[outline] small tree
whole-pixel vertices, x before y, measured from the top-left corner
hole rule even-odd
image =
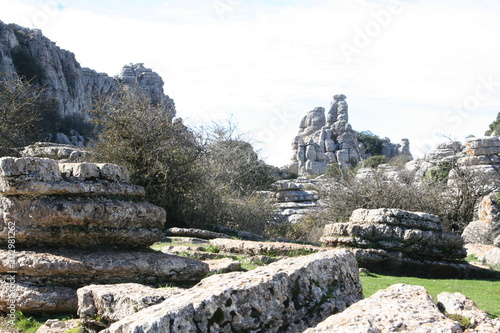
[[[13,155],[18,154],[16,149],[34,142],[42,137],[44,133],[42,126],[42,122],[44,110],[47,106],[42,99],[42,89],[37,89],[30,85],[30,83],[16,78],[10,78],[6,75],[0,76],[0,156]]]
[[[500,134],[500,111],[497,115],[496,120],[492,122],[489,126],[489,130],[484,134],[489,135],[490,135],[495,132],[499,134]]]
[[[145,187],[147,195],[147,200],[165,208],[169,217],[169,221],[175,224],[184,222],[184,213],[189,207],[202,180],[202,176],[195,163],[202,151],[201,145],[194,134],[184,126],[181,119],[172,120],[169,111],[164,109],[162,105],[153,105],[147,95],[137,90],[122,86],[113,94],[102,98],[92,111],[93,121],[97,127],[97,140],[93,149],[99,161],[111,162],[125,166],[130,170],[131,178],[134,183]]]
[[[360,142],[365,146],[365,150],[367,154],[369,154],[373,156],[378,155],[382,155],[383,143],[384,141],[378,136],[369,131],[363,131],[359,133],[358,140]]]

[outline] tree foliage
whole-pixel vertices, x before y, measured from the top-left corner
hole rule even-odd
[[[364,131],[359,133],[358,140],[360,142],[365,146],[365,150],[367,154],[371,154],[373,156],[378,155],[382,155],[383,143],[383,139],[369,131]]]
[[[268,201],[256,192],[274,181],[273,170],[260,160],[250,144],[234,136],[232,128],[219,125],[199,133],[195,133],[184,125],[181,119],[172,120],[172,114],[161,105],[153,105],[147,96],[134,89],[122,87],[111,96],[105,97],[92,113],[98,135],[94,149],[99,160],[124,165],[130,170],[132,181],[146,188],[147,200],[165,208],[169,225],[180,225],[203,226],[209,224],[220,224],[232,227],[254,231],[263,231],[266,220],[272,218],[273,211]]]
[[[497,115],[496,119],[489,125],[489,130],[484,134],[489,135],[490,135],[495,132],[500,134],[500,111]]]

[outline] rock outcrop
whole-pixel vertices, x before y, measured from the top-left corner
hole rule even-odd
[[[209,332],[240,332],[247,331],[286,332],[300,332],[309,327],[316,324],[332,314],[342,311],[362,298],[361,286],[359,282],[356,262],[354,256],[347,250],[334,250],[296,258],[287,259],[244,273],[230,273],[208,277],[192,288],[166,299],[163,303],[146,308],[111,325],[105,332],[192,332],[196,331]]]
[[[388,209],[384,208],[375,210],[359,209],[354,211],[348,223],[334,223],[326,226],[321,241],[326,246],[353,248],[360,266],[365,267],[373,271],[400,273],[434,276],[467,276],[466,269],[463,264],[452,260],[464,259],[466,252],[463,248],[463,239],[451,233],[444,232],[437,216],[423,213],[409,212],[397,209]]]
[[[441,311],[449,315],[456,315],[468,319],[470,323],[467,332],[495,333],[500,331],[500,319],[491,319],[485,311],[478,309],[475,303],[470,299],[464,295],[459,293],[453,293],[445,292],[437,295],[437,304]]]
[[[500,247],[500,204],[498,203],[496,194],[491,194],[484,197],[480,203],[477,211],[478,213],[478,220],[471,222],[464,230],[462,236],[466,243],[492,245]]]
[[[343,166],[347,166],[366,158],[364,145],[358,141],[358,134],[352,128],[348,121],[348,107],[345,94],[334,95],[329,111],[326,115],[324,107],[318,107],[312,110],[301,120],[299,133],[294,139],[292,144],[293,148],[293,152],[292,161],[298,169],[299,175],[320,175],[324,173],[328,165],[337,163]],[[402,144],[396,145],[391,143],[389,139],[385,139],[383,146],[382,153],[389,158],[399,154],[403,154],[410,155],[408,139],[403,139]]]
[[[76,312],[76,289],[91,283],[143,282],[153,284],[172,282],[199,281],[208,271],[208,265],[192,259],[183,258],[149,250],[148,246],[162,239],[166,215],[163,209],[144,201],[145,192],[143,188],[130,184],[128,172],[125,168],[110,164],[78,163],[58,163],[52,159],[27,157],[19,158],[5,157],[0,159],[0,256],[0,273],[3,281],[14,278],[17,289],[17,309],[24,312]],[[0,310],[4,311],[12,295],[8,282],[0,285]]]
[[[438,308],[424,287],[401,284],[397,284],[376,293],[372,296],[353,305],[340,314],[335,314],[313,328],[308,329],[303,333],[320,333],[332,332],[341,333],[364,332],[411,332],[432,333],[443,332],[456,333],[463,332],[458,322],[448,319]]]
[[[319,190],[323,183],[318,179],[311,180],[306,177],[300,177],[294,181],[288,180],[281,180],[274,183],[271,190],[266,193],[271,200],[275,203],[276,210],[279,216],[282,218],[283,222],[295,223],[300,221],[305,216],[313,212],[321,206]]]
[[[0,73],[12,77],[26,75],[23,71],[21,63],[16,62],[20,54],[25,61],[30,62],[32,67],[39,68],[39,74],[33,83],[44,87],[46,96],[56,103],[56,109],[59,115],[64,118],[70,117],[83,119],[87,119],[87,112],[98,96],[104,94],[109,94],[116,90],[119,84],[137,87],[149,95],[153,103],[162,103],[166,110],[168,109],[171,116],[175,115],[174,101],[164,94],[163,87],[164,83],[161,77],[150,69],[145,68],[143,64],[132,64],[124,66],[120,74],[115,77],[111,77],[104,73],[99,73],[87,68],[82,68],[76,59],[74,54],[60,48],[53,42],[43,36],[40,30],[26,28],[13,24],[5,24],[0,21]],[[52,138],[60,143],[69,143],[63,137],[59,140]]]

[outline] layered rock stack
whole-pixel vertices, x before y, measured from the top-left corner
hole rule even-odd
[[[197,281],[207,273],[208,266],[200,262],[152,251],[147,248],[162,238],[166,214],[163,209],[144,201],[145,189],[130,184],[128,172],[125,168],[110,164],[76,163],[58,163],[52,159],[28,157],[20,158],[5,157],[0,159],[0,272],[3,282],[0,286],[0,310],[6,311],[10,301],[15,298],[15,308],[24,312],[76,312],[77,306],[76,289],[92,283],[113,283],[140,282],[149,284]]]
[[[359,265],[374,271],[389,271],[409,274],[430,275],[448,274],[456,277],[462,273],[455,271],[462,269],[459,265],[447,264],[446,261],[462,259],[466,256],[462,238],[451,233],[443,232],[443,228],[438,217],[430,214],[404,211],[405,210],[381,208],[372,210],[360,209],[354,211],[348,223],[336,223],[325,226],[324,234],[320,241],[326,246],[354,248]]]
[[[496,136],[491,136],[487,137],[475,138],[475,137],[467,139],[464,151],[466,155],[458,159],[458,164],[476,172],[485,174],[494,178],[500,178],[500,137]]]
[[[365,148],[358,140],[358,134],[352,128],[348,121],[348,107],[345,94],[334,95],[329,111],[326,115],[324,107],[317,107],[309,112],[301,121],[298,136],[295,137],[292,144],[293,148],[293,152],[292,161],[298,169],[299,175],[320,175],[324,173],[328,165],[337,163],[343,166],[348,166],[365,158]],[[390,158],[398,154],[405,154],[410,155],[409,148],[409,142],[406,138],[402,140],[402,144],[392,144],[389,139],[385,139],[383,147],[383,154]]]
[[[320,185],[318,180],[310,180],[304,177],[299,177],[298,179],[293,181],[287,180],[281,180],[274,183],[272,187],[273,191],[269,192],[271,199],[276,202],[275,206],[279,215],[283,218],[284,222],[296,223],[300,221],[303,217],[319,207],[320,203],[319,201],[320,197],[318,189]]]

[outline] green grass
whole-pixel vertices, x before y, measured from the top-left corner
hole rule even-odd
[[[500,318],[500,280],[457,280],[425,279],[409,277],[402,277],[386,276],[369,273],[360,274],[360,279],[363,286],[364,296],[369,297],[379,290],[384,289],[394,284],[403,283],[411,285],[417,285],[425,287],[434,300],[437,301],[437,295],[442,292],[461,293],[465,295],[474,301],[479,309],[486,311],[491,318]]]

